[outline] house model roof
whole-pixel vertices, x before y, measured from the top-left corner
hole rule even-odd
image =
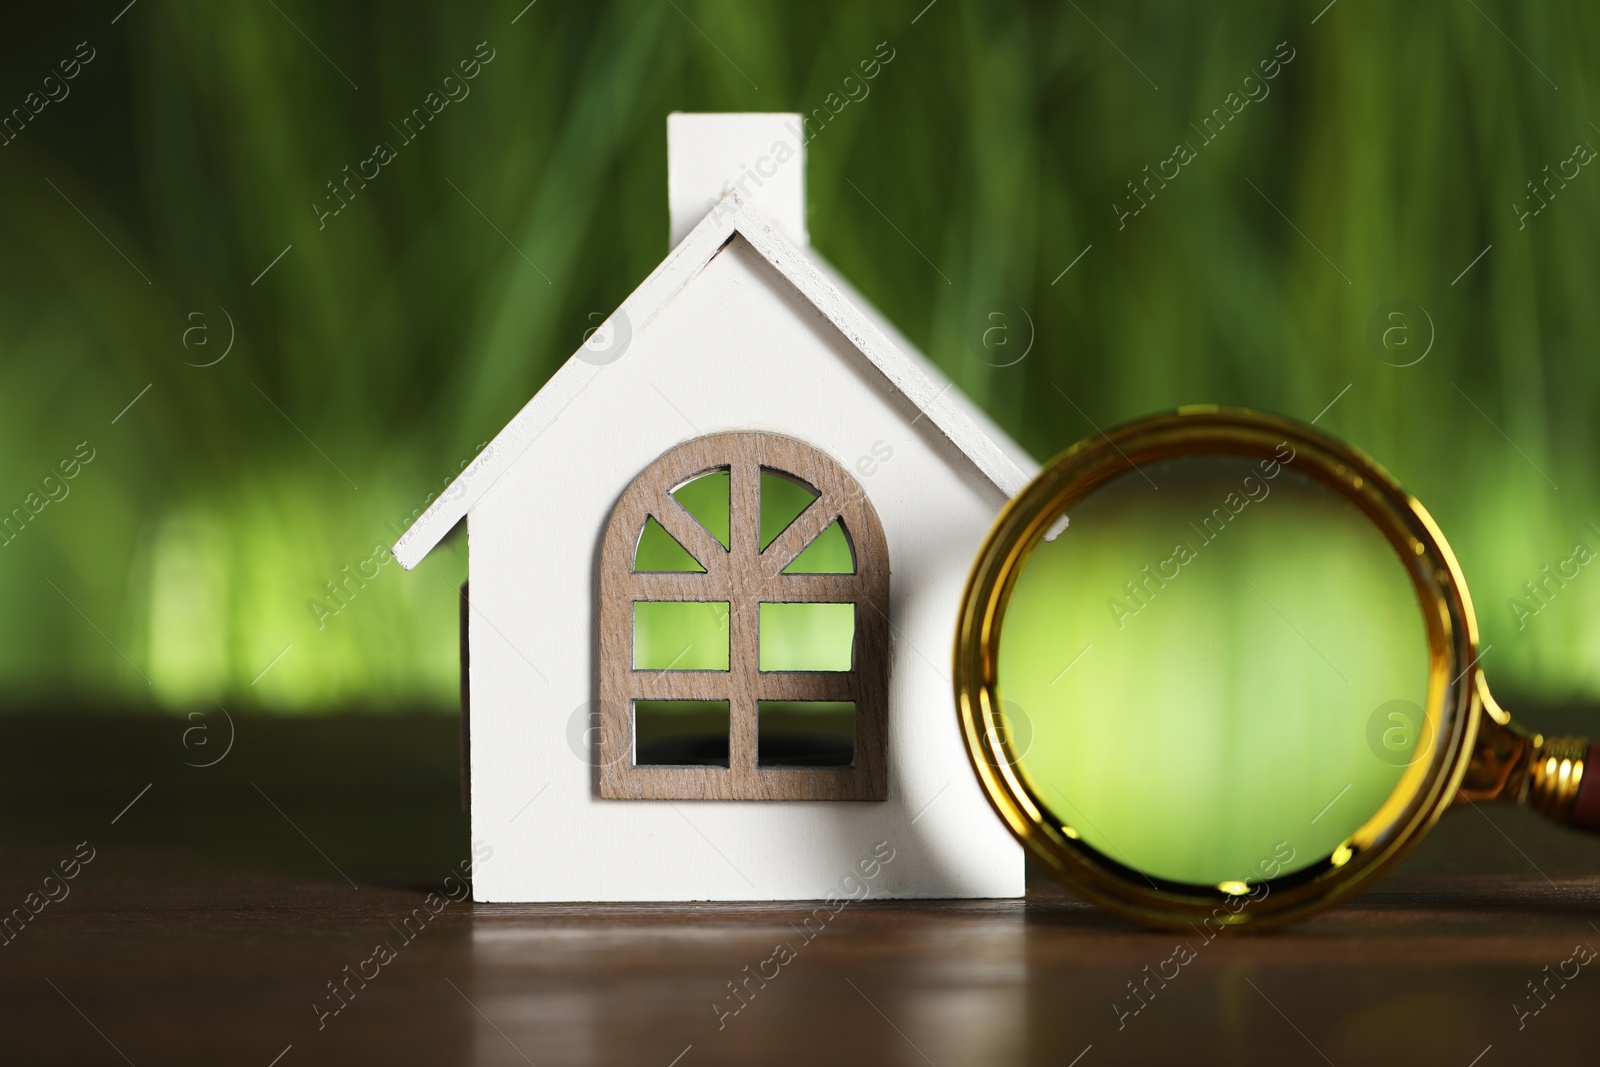
[[[544,430],[557,420],[566,406],[601,374],[630,374],[628,360],[615,358],[616,347],[647,328],[654,316],[736,236],[741,237],[807,300],[992,483],[1007,497],[1017,494],[1039,466],[819,256],[793,242],[770,223],[736,188],[732,190],[710,211],[443,492],[391,549],[403,568],[412,569],[437,545]]]

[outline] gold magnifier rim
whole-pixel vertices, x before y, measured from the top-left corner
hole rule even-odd
[[[969,758],[992,806],[1033,859],[1076,893],[1125,918],[1160,927],[1183,928],[1197,921],[1226,925],[1271,925],[1295,920],[1332,905],[1399,860],[1450,806],[1469,764],[1477,729],[1477,628],[1469,596],[1454,554],[1426,509],[1375,461],[1349,444],[1293,419],[1247,409],[1190,406],[1137,419],[1077,443],[1053,461],[999,512],[968,577],[956,631],[953,678],[959,718]],[[1251,883],[1245,896],[1240,882],[1211,887],[1152,881],[1066,833],[1017,768],[1000,710],[997,664],[1005,606],[1031,551],[1074,504],[1108,480],[1160,460],[1208,454],[1270,459],[1284,443],[1295,450],[1285,465],[1329,488],[1357,508],[1378,527],[1409,573],[1424,617],[1430,658],[1425,714],[1433,733],[1432,758],[1412,762],[1385,804],[1329,857],[1288,874]]]

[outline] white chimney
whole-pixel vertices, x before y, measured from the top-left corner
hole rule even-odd
[[[793,242],[805,247],[808,243],[805,207],[805,161],[802,117],[796,113],[673,113],[668,116],[668,187],[671,246],[676,246],[733,187]]]

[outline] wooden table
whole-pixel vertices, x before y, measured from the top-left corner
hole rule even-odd
[[[1449,1064],[1592,1063],[1600,1043],[1600,961],[1584,967],[1534,1016],[1528,983],[1544,981],[1581,944],[1600,945],[1600,841],[1559,834],[1518,810],[1454,813],[1400,871],[1353,905],[1277,934],[1224,933],[1208,944],[1188,937],[1196,956],[1134,1015],[1129,987],[1170,956],[1178,937],[1131,927],[1038,881],[1024,902],[853,903],[808,942],[797,928],[809,906],[501,906],[425,900],[468,854],[466,820],[456,808],[454,723],[442,718],[345,716],[319,720],[236,719],[233,749],[212,767],[225,733],[217,725],[206,748],[182,737],[186,721],[59,714],[0,717],[0,763],[7,814],[0,842],[0,909],[18,907],[85,841],[95,857],[0,948],[0,1064],[581,1064],[697,1067],[706,1064],[1105,1064],[1120,1063]],[[782,942],[795,952],[774,978],[749,979]]]

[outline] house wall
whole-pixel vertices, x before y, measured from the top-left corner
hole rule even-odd
[[[1000,492],[753,250],[737,236],[657,315],[532,444],[470,512],[472,752],[472,833],[493,855],[475,870],[475,898],[485,901],[812,899],[851,890],[840,882],[886,840],[895,856],[870,883],[873,897],[1019,896],[1023,889],[1022,853],[984,799],[962,746],[949,679],[954,623],[967,568],[1002,500]],[[686,439],[737,428],[790,434],[830,454],[858,478],[882,519],[890,552],[893,646],[891,670],[889,800],[883,803],[619,801],[598,799],[590,718],[596,683],[595,571],[603,529],[614,502],[632,478],[666,449]]]

